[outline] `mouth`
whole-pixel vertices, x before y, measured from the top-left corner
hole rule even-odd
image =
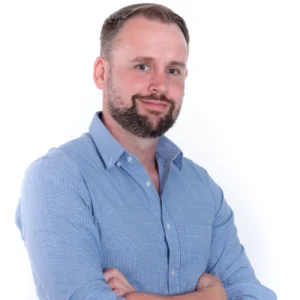
[[[156,100],[140,100],[140,101],[143,105],[144,106],[150,109],[154,110],[163,111],[167,109],[169,105],[165,102]]]

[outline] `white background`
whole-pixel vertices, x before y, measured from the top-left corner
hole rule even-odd
[[[300,68],[300,18],[299,1],[161,1],[186,18],[191,37],[189,68],[189,75],[182,112],[176,125],[168,134],[182,149],[185,155],[204,167],[223,189],[227,200],[233,209],[240,238],[261,282],[275,290],[280,300],[298,299],[300,260],[299,232],[300,226],[299,166],[300,140],[299,134]],[[1,280],[0,299],[36,299],[27,253],[14,223],[14,214],[18,199],[21,181],[27,165],[48,150],[80,135],[87,130],[95,111],[101,110],[101,93],[94,85],[92,78],[93,63],[99,52],[99,36],[102,23],[109,14],[123,6],[138,1],[61,1],[16,1],[12,0],[0,3],[0,85],[1,175],[0,227],[1,241],[0,272]]]

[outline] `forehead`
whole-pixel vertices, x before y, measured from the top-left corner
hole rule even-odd
[[[137,16],[130,19],[125,23],[115,38],[114,47],[114,56],[118,58],[120,56],[124,58],[128,56],[128,60],[134,56],[147,56],[157,58],[163,58],[172,60],[179,59],[186,62],[188,54],[188,49],[186,41],[183,34],[177,24],[165,24],[155,20],[149,20],[141,16]]]

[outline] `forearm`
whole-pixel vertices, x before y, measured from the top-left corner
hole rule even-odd
[[[208,300],[212,299],[216,300],[220,300],[223,298],[212,298],[206,293],[200,291],[197,291],[193,292],[179,295],[169,296],[164,296],[146,293],[134,292],[129,293],[125,295],[126,300]]]

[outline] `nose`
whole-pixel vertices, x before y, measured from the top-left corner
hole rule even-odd
[[[152,75],[151,81],[149,85],[149,92],[152,93],[159,94],[163,94],[167,92],[168,88],[168,83],[167,74],[164,72],[154,72],[153,77]]]

